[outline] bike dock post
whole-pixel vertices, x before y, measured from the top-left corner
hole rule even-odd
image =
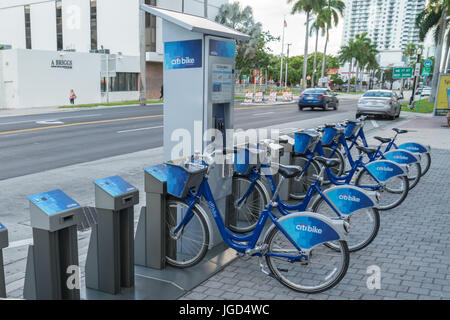
[[[2,224],[0,222],[0,298],[6,298],[6,289],[5,278],[3,262],[3,249],[9,246],[8,238],[8,231],[6,227]]]
[[[142,207],[136,232],[135,243],[135,261],[136,265],[158,269],[164,269],[165,265],[166,249],[165,217],[166,213],[167,179],[166,166],[163,164],[152,166],[144,169],[145,173],[146,206]]]
[[[118,176],[113,176],[94,181],[95,189],[95,205],[97,213],[97,224],[93,226],[90,240],[86,263],[86,287],[92,289],[112,294],[119,294],[121,287],[128,288],[133,287],[135,282],[134,253],[134,206],[139,203],[139,190]]]
[[[280,163],[286,165],[291,165],[292,163],[292,155],[294,151],[294,146],[295,142],[294,138],[291,137],[287,135],[282,135],[284,136],[280,136],[280,140],[284,140],[288,141],[284,143],[280,143],[283,147],[284,151],[282,156],[280,158]],[[285,183],[281,186],[280,193],[279,192],[280,199],[285,201],[289,199],[289,182],[285,180]]]
[[[77,234],[77,224],[82,210],[81,206],[59,189],[34,195],[28,197],[30,204],[30,219],[33,235],[33,245],[29,245],[23,295],[25,299],[48,300],[80,300],[79,279],[79,272]]]

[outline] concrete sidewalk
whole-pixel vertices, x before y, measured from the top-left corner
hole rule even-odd
[[[272,278],[265,275],[260,271],[258,257],[241,257],[180,299],[187,300],[229,299],[268,300],[300,300],[313,299],[317,300],[354,299],[414,299],[450,299],[450,234],[448,230],[450,223],[450,211],[448,189],[450,178],[449,164],[450,154],[450,128],[440,126],[446,123],[446,119],[412,115],[414,116],[397,126],[410,130],[410,133],[399,136],[399,142],[414,141],[432,145],[432,162],[430,170],[410,193],[402,205],[392,210],[381,212],[381,227],[376,239],[367,248],[351,254],[349,268],[345,277],[336,287],[319,294],[302,294],[288,289]],[[379,266],[381,273],[381,288],[376,290],[367,289],[368,278],[372,273],[368,271],[368,266]],[[391,137],[393,124],[370,132],[369,137],[378,136]],[[375,140],[369,139],[375,145]]]
[[[27,245],[32,243],[32,237],[29,219],[29,208],[27,196],[33,194],[59,188],[63,190],[71,197],[82,205],[90,206],[94,205],[94,189],[93,180],[115,175],[119,175],[140,190],[140,205],[135,208],[135,222],[137,223],[138,215],[141,206],[145,205],[144,178],[143,168],[163,162],[162,147],[134,153],[66,167],[0,181],[0,200],[3,205],[0,211],[0,221],[8,228],[11,245],[4,252],[7,292],[9,297],[18,298],[22,297],[27,249]],[[275,126],[284,130],[291,128],[310,128],[328,122],[335,122],[343,119],[336,119],[336,115],[332,114],[322,118],[306,120]],[[81,232],[79,237],[80,266],[83,274],[90,232]],[[400,122],[394,122],[399,125],[415,119],[413,115],[408,115]],[[367,121],[367,131],[377,130],[371,121]],[[393,123],[385,121],[380,123],[384,125],[389,125]],[[343,116],[351,118],[350,114]]]

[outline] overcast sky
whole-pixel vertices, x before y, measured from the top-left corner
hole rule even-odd
[[[290,52],[290,56],[297,55],[303,55],[304,49],[306,26],[306,14],[302,14],[290,15],[292,4],[287,4],[287,0],[239,0],[242,7],[248,6],[252,7],[255,20],[263,24],[263,29],[270,32],[273,36],[280,36],[280,41],[271,43],[269,47],[271,48],[274,54],[281,54],[281,39],[283,30],[283,17],[286,15],[287,28],[285,30],[285,54],[287,43],[291,43]],[[343,18],[340,18],[339,26],[330,31],[330,40],[328,46],[327,53],[336,55],[340,48],[342,39]],[[309,38],[309,53],[314,52],[315,46],[315,36]],[[319,51],[323,52],[325,42],[325,38],[319,38]],[[230,3],[234,1],[230,0]]]

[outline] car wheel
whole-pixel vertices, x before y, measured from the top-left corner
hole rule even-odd
[[[303,111],[303,108],[299,106],[299,111]]]

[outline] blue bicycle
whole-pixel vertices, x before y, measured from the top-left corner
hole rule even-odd
[[[295,204],[290,204],[281,200],[279,196],[275,198],[277,211],[285,216],[298,211],[306,211],[314,196],[318,195],[312,206],[312,211],[326,216],[330,218],[340,218],[349,223],[352,233],[348,236],[347,241],[350,252],[361,250],[367,246],[376,238],[380,225],[380,216],[376,206],[379,196],[376,192],[368,192],[354,186],[346,185],[330,188],[324,191],[320,186],[324,179],[325,168],[336,166],[336,161],[327,159],[323,157],[316,157],[313,159],[323,165],[314,182],[310,185],[303,201]],[[252,231],[256,226],[259,218],[260,208],[264,208],[270,201],[268,193],[261,178],[264,177],[268,183],[272,194],[277,193],[277,185],[273,176],[273,170],[276,165],[267,161],[259,164],[247,160],[255,157],[250,155],[259,153],[261,149],[244,148],[239,151],[235,162],[236,172],[233,178],[233,195],[234,210],[230,213],[231,217],[228,221],[230,229],[238,233],[246,233]],[[287,178],[293,179],[295,175],[289,176],[281,175],[279,185]],[[334,244],[326,244],[332,248],[337,249]],[[239,157],[240,153],[244,156]]]
[[[183,164],[167,163],[167,191],[175,197],[168,201],[168,214],[166,218],[167,230],[169,234],[166,260],[170,265],[183,268],[193,266],[203,258],[209,246],[210,228],[207,222],[209,220],[200,202],[202,198],[206,201],[221,235],[226,244],[241,254],[264,257],[271,272],[266,271],[260,262],[262,271],[275,278],[284,285],[299,292],[310,293],[322,292],[336,285],[345,275],[349,262],[349,252],[346,240],[349,225],[341,219],[331,219],[317,213],[305,212],[298,212],[279,218],[273,212],[280,187],[280,183],[266,209],[261,212],[255,228],[250,234],[244,235],[235,234],[226,227],[212,194],[208,181],[208,176],[214,165],[214,159],[210,154]],[[286,178],[297,175],[302,169],[296,167],[279,166],[279,173]],[[258,242],[266,222],[271,223],[263,238],[263,242]],[[339,250],[333,250],[324,244],[333,243]]]
[[[385,159],[373,161],[366,163],[363,160],[364,155],[370,155],[376,152],[376,149],[357,146],[356,148],[361,152],[356,160],[350,159],[352,166],[348,172],[344,175],[339,176],[333,173],[329,168],[325,168],[328,180],[332,184],[339,185],[352,184],[361,188],[372,191],[379,191],[382,196],[377,208],[380,210],[388,210],[398,206],[406,199],[409,191],[409,181],[407,177],[407,168],[402,164],[395,164],[392,160],[400,161],[397,159]],[[308,191],[309,186],[312,182],[310,176],[313,176],[320,172],[320,164],[314,160],[315,155],[318,154],[325,156],[320,135],[316,130],[304,130],[295,133],[295,139],[294,152],[292,162],[296,165],[303,166],[303,174],[291,180],[290,193],[290,197],[297,200],[303,199]],[[335,134],[331,140],[345,143],[345,139],[341,129],[333,127]],[[326,127],[324,136],[329,134]],[[334,153],[330,153],[327,157],[333,157]],[[335,158],[336,163],[343,161]],[[385,174],[381,174],[381,170],[385,170]]]

